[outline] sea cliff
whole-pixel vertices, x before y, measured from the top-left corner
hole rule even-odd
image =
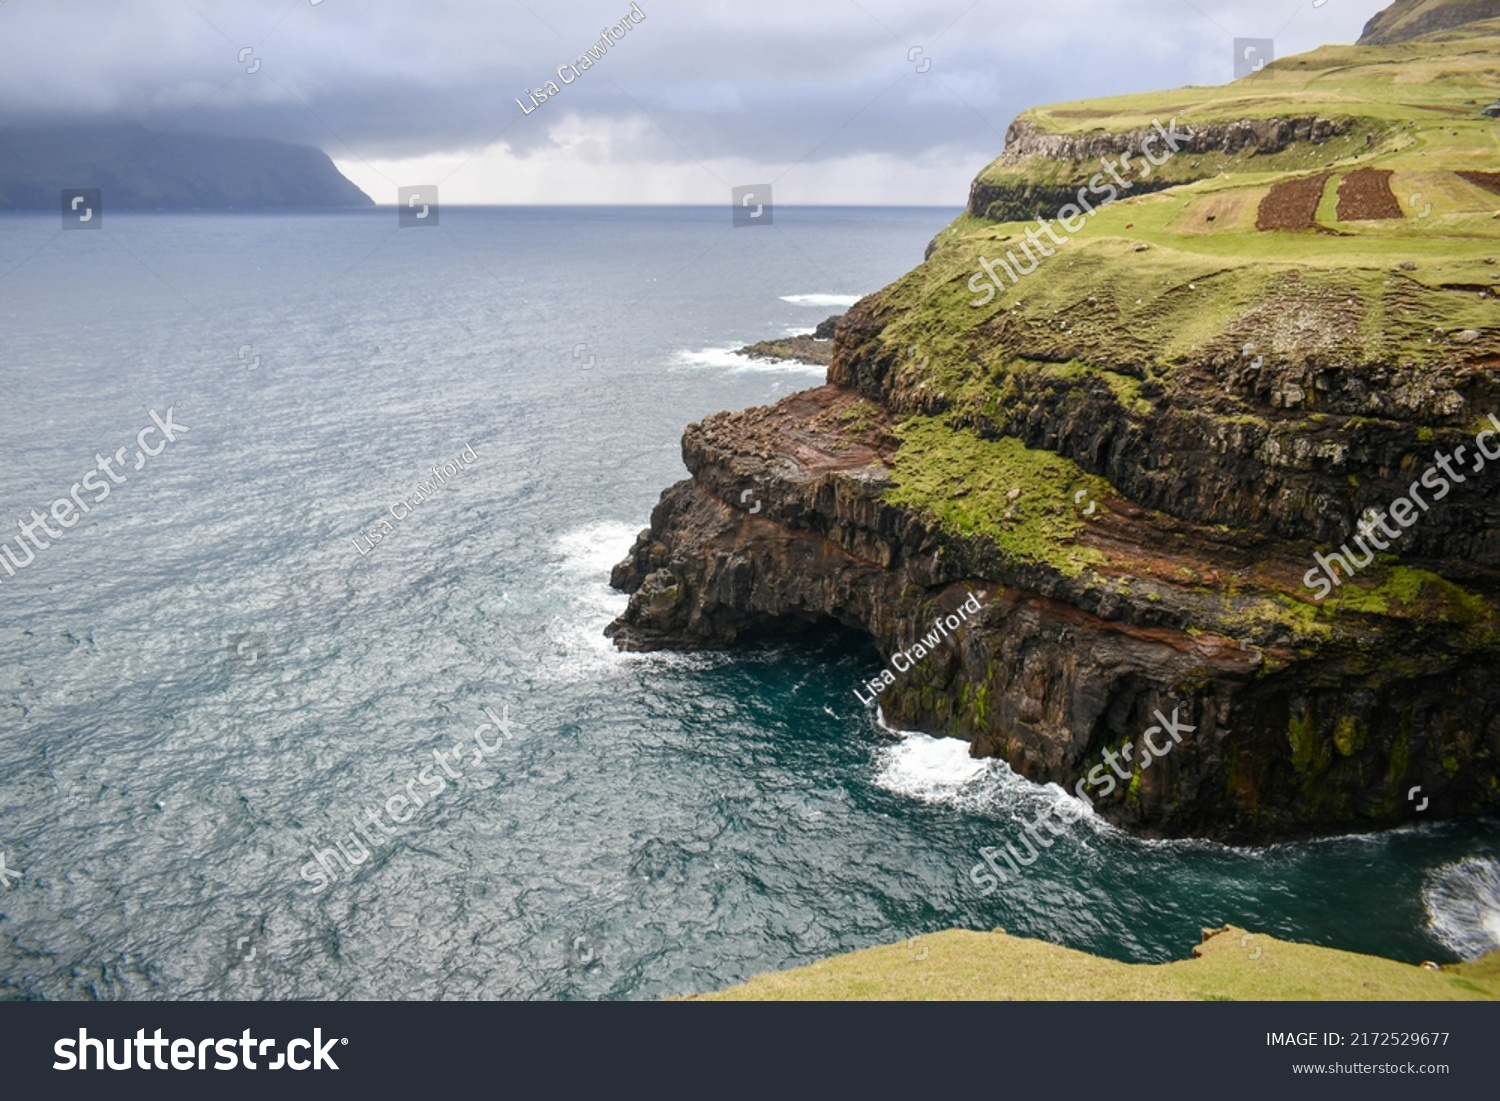
[[[1012,125],[1006,151],[975,179],[966,212],[936,237],[917,269],[856,305],[837,325],[826,386],[687,427],[682,452],[691,477],[668,490],[613,582],[633,599],[608,632],[626,649],[711,648],[836,623],[866,633],[889,660],[977,592],[983,610],[880,694],[888,722],[968,739],[975,755],[1000,757],[1029,778],[1074,789],[1103,753],[1135,762],[1115,791],[1096,799],[1100,814],[1141,834],[1260,842],[1496,811],[1500,798],[1500,547],[1494,490],[1500,471],[1477,465],[1476,437],[1500,411],[1500,177],[1494,173],[1495,121],[1485,115],[1500,54],[1500,19],[1377,46],[1324,47],[1231,85],[1068,104],[1028,112]],[[1157,713],[1178,710],[1194,732],[1154,763],[1144,741]],[[1440,496],[1421,487],[1440,454],[1462,465]],[[1367,549],[1348,570],[1320,566],[1348,548]]]

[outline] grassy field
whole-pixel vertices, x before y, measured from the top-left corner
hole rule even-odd
[[[920,297],[936,296],[947,320],[966,317],[971,329],[1001,309],[1039,312],[1070,305],[1112,283],[1135,292],[1111,296],[1121,311],[1113,328],[1155,327],[1162,337],[1153,357],[1161,363],[1201,351],[1272,274],[1298,268],[1310,274],[1336,272],[1365,309],[1378,307],[1384,288],[1399,281],[1421,291],[1500,284],[1500,196],[1457,174],[1500,170],[1500,123],[1478,113],[1500,93],[1500,21],[1490,21],[1453,40],[1380,47],[1331,47],[1276,62],[1261,73],[1228,85],[1077,102],[1032,110],[1022,118],[1049,133],[1129,132],[1178,115],[1187,127],[1260,119],[1320,117],[1352,121],[1349,134],[1320,145],[1300,141],[1273,155],[1180,152],[1155,174],[1183,183],[1164,192],[1123,199],[1102,209],[1057,257],[1044,260],[1042,270],[982,309],[967,305],[975,296],[965,285],[981,254],[999,255],[1001,243],[1017,249],[1029,222],[998,223],[962,217],[942,235],[943,255],[924,272]],[[1325,172],[1331,173],[1316,220],[1322,232],[1263,232],[1255,230],[1255,212],[1272,185]],[[1391,190],[1406,217],[1341,223],[1334,215],[1337,193],[1347,172],[1357,167],[1392,170]],[[981,183],[1006,179],[1076,185],[1096,174],[1101,166],[1036,158],[1001,158],[980,174]],[[1452,303],[1423,302],[1450,326],[1494,324],[1496,302],[1472,294],[1452,294]],[[1426,340],[1381,339],[1382,325],[1362,326],[1365,354],[1429,353]]]
[[[1500,998],[1500,953],[1436,970],[1333,949],[1292,943],[1231,927],[1210,936],[1194,950],[1194,958],[1154,965],[1120,963],[1040,941],[993,933],[956,930],[921,936],[899,944],[851,953],[795,970],[759,976],[748,983],[717,994],[702,996],[702,1000],[1204,1000],[1335,1000],[1380,1001],[1486,1000]]]

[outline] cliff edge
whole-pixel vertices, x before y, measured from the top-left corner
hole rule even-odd
[[[1088,793],[1106,818],[1143,834],[1260,842],[1497,811],[1500,799],[1500,533],[1496,500],[1500,390],[1500,131],[1483,109],[1494,99],[1500,20],[1487,20],[1394,46],[1334,46],[1283,60],[1236,84],[1066,104],[1027,112],[1013,124],[1005,152],[975,179],[965,214],[940,233],[915,271],[856,305],[837,326],[827,385],[764,408],[715,415],[686,429],[682,454],[692,477],[668,490],[613,583],[633,598],[608,633],[626,649],[707,648],[838,622],[868,634],[897,671],[877,687],[889,722],[968,739],[975,755],[1001,757],[1026,777],[1077,791],[1105,759],[1122,780]],[[1162,715],[1191,729],[1162,753]],[[981,611],[957,616],[973,592]]]

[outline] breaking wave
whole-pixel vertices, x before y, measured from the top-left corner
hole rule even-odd
[[[1463,959],[1471,960],[1500,948],[1500,860],[1471,857],[1441,867],[1429,874],[1422,891],[1424,906],[1428,916],[1428,930],[1435,939]]]
[[[851,308],[861,296],[851,295],[823,294],[781,295],[781,300],[797,306],[822,308],[833,307]]]

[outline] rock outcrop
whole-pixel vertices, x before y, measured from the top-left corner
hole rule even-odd
[[[819,323],[811,334],[801,334],[762,341],[737,350],[736,354],[754,358],[797,362],[825,366],[830,365],[832,354],[832,342],[839,316],[835,315]]]
[[[1273,117],[1189,125],[1181,115],[1157,120],[1178,140],[1179,150],[1167,171],[1153,171],[1139,154],[1143,143],[1158,136],[1157,128],[1147,127],[1114,132],[1096,130],[1067,134],[1047,132],[1032,119],[1018,119],[1007,129],[1005,154],[972,184],[966,210],[973,216],[999,221],[1040,218],[1075,200],[1091,179],[1113,179],[1104,172],[1103,163],[1108,158],[1136,196],[1214,177],[1228,158],[1280,155],[1298,144],[1320,146],[1351,133],[1359,125],[1354,118]],[[1053,170],[1036,172],[1038,160]],[[1118,163],[1129,154],[1138,154],[1133,162]]]

